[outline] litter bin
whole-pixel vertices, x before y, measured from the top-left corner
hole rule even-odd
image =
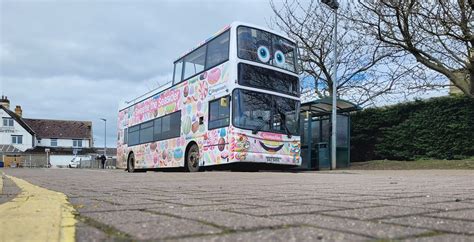
[[[0,168],[3,167],[4,167],[4,162],[2,161],[0,161]]]
[[[324,168],[330,168],[330,162],[329,151],[329,147],[327,142],[321,142],[317,144],[318,150],[319,165],[319,169]]]

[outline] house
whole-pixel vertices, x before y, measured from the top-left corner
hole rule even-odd
[[[2,96],[0,100],[0,115],[2,119],[0,126],[0,160],[4,161],[5,166],[13,166],[18,165],[23,162],[34,162],[45,165],[49,164],[57,166],[67,165],[70,160],[75,156],[84,156],[90,158],[90,154],[97,153],[93,147],[93,142],[92,121],[59,120],[41,119],[24,118],[21,106],[16,106],[14,111],[10,110],[10,102],[6,96]]]

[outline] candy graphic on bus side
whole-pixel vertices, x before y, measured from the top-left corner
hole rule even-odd
[[[221,70],[217,67],[213,69],[212,69],[208,75],[208,77],[207,79],[209,83],[210,84],[212,85],[218,82],[220,78],[221,74]]]
[[[223,151],[225,147],[225,142],[224,138],[220,138],[218,142],[218,147],[219,151]]]
[[[182,122],[183,128],[183,132],[185,135],[189,133],[191,130],[191,118],[190,116],[186,116],[185,118],[184,116],[184,121]]]

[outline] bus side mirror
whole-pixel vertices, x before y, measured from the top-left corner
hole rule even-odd
[[[204,117],[202,116],[200,117],[199,118],[199,123],[201,126],[204,122]]]

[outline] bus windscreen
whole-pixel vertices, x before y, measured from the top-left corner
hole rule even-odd
[[[281,133],[292,135],[299,134],[299,102],[296,100],[263,93],[240,89],[238,89],[233,91],[233,123],[236,127],[254,131],[261,131]]]

